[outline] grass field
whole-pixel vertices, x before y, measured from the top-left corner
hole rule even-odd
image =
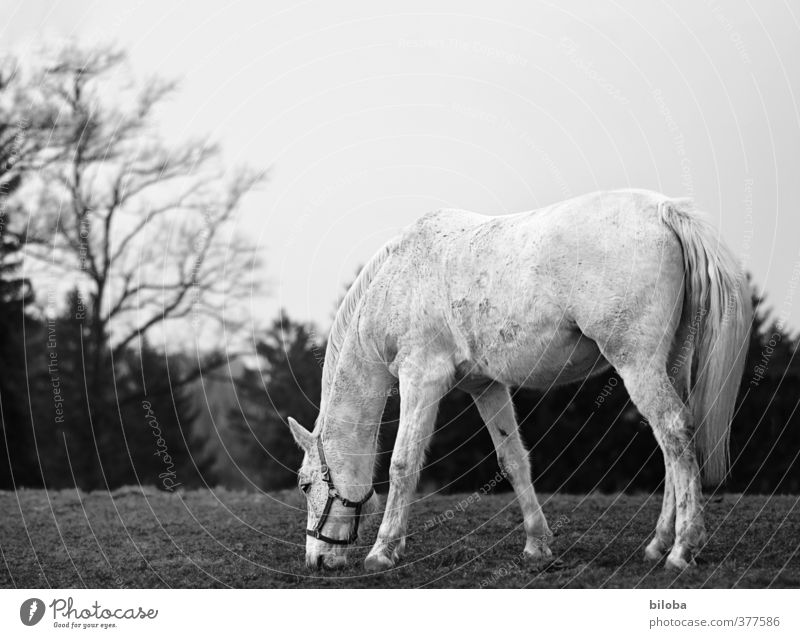
[[[556,535],[552,545],[556,562],[540,570],[519,558],[524,542],[518,507],[510,494],[484,495],[421,496],[412,509],[406,560],[392,572],[366,576],[361,566],[367,547],[354,548],[350,567],[338,573],[311,573],[304,567],[305,517],[298,495],[293,492],[260,495],[223,491],[170,494],[130,487],[110,494],[36,491],[0,492],[0,587],[131,587],[609,587],[642,588],[691,587],[800,587],[800,506],[796,496],[771,497],[726,495],[707,503],[707,526],[711,539],[696,568],[681,575],[644,562],[641,554],[654,526],[660,506],[660,495],[542,496],[544,510]],[[368,538],[372,540],[380,520],[373,516],[367,523]]]

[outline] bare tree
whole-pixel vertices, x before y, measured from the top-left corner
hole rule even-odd
[[[153,78],[133,89],[123,52],[109,48],[85,50],[72,46],[59,51],[55,62],[43,70],[39,83],[42,99],[59,110],[59,119],[45,153],[28,237],[30,254],[48,264],[68,271],[86,297],[86,329],[93,361],[86,363],[89,380],[99,378],[104,350],[116,356],[159,325],[182,319],[196,331],[206,318],[221,319],[226,306],[253,290],[257,262],[253,246],[236,228],[236,214],[244,196],[265,179],[264,173],[243,167],[228,175],[222,168],[219,148],[205,140],[193,140],[174,146],[167,145],[155,127],[154,111],[174,92],[176,84]]]

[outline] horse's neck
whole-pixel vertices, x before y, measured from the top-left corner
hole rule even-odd
[[[377,435],[385,405],[393,380],[383,364],[373,362],[361,355],[343,351],[327,396],[323,398],[323,408],[319,418],[325,451],[332,467],[338,468],[361,485],[371,485],[377,444]]]

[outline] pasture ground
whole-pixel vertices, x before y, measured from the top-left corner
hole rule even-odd
[[[310,573],[304,566],[305,516],[298,493],[286,492],[259,495],[221,490],[169,494],[145,488],[126,488],[110,493],[49,492],[38,490],[0,493],[0,587],[42,588],[189,587],[554,587],[559,588],[800,587],[800,499],[796,496],[752,496],[726,495],[709,500],[706,507],[710,541],[696,568],[681,575],[642,561],[642,551],[651,534],[660,508],[660,495],[541,495],[544,508],[555,534],[552,546],[557,561],[541,570],[520,559],[524,538],[519,510],[511,494],[481,495],[420,495],[412,509],[406,560],[392,572],[367,576],[361,566],[368,547],[355,548],[350,567],[335,573]],[[365,526],[368,540],[373,540],[380,518],[372,515]]]

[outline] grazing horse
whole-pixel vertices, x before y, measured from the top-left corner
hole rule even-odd
[[[379,534],[364,563],[369,572],[392,568],[404,554],[410,502],[433,430],[439,399],[454,386],[471,393],[493,441],[502,471],[511,483],[521,508],[526,539],[524,554],[537,562],[549,559],[551,533],[531,483],[529,459],[519,434],[508,386],[545,389],[581,380],[614,366],[639,411],[647,418],[664,456],[665,478],[662,512],[644,555],[674,568],[687,568],[706,540],[701,499],[700,467],[709,483],[722,481],[727,473],[729,429],[743,365],[751,314],[747,285],[733,255],[689,202],[647,191],[627,190],[590,194],[529,212],[493,217],[457,210],[441,210],[424,216],[379,251],[362,270],[337,311],[324,362],[320,412],[312,433],[290,418],[290,431],[306,455],[297,476],[308,503],[306,563],[315,568],[345,565],[347,546],[356,541],[362,509],[377,507],[372,484],[379,426],[385,402],[397,381],[401,400],[399,428],[390,466],[390,487]]]

